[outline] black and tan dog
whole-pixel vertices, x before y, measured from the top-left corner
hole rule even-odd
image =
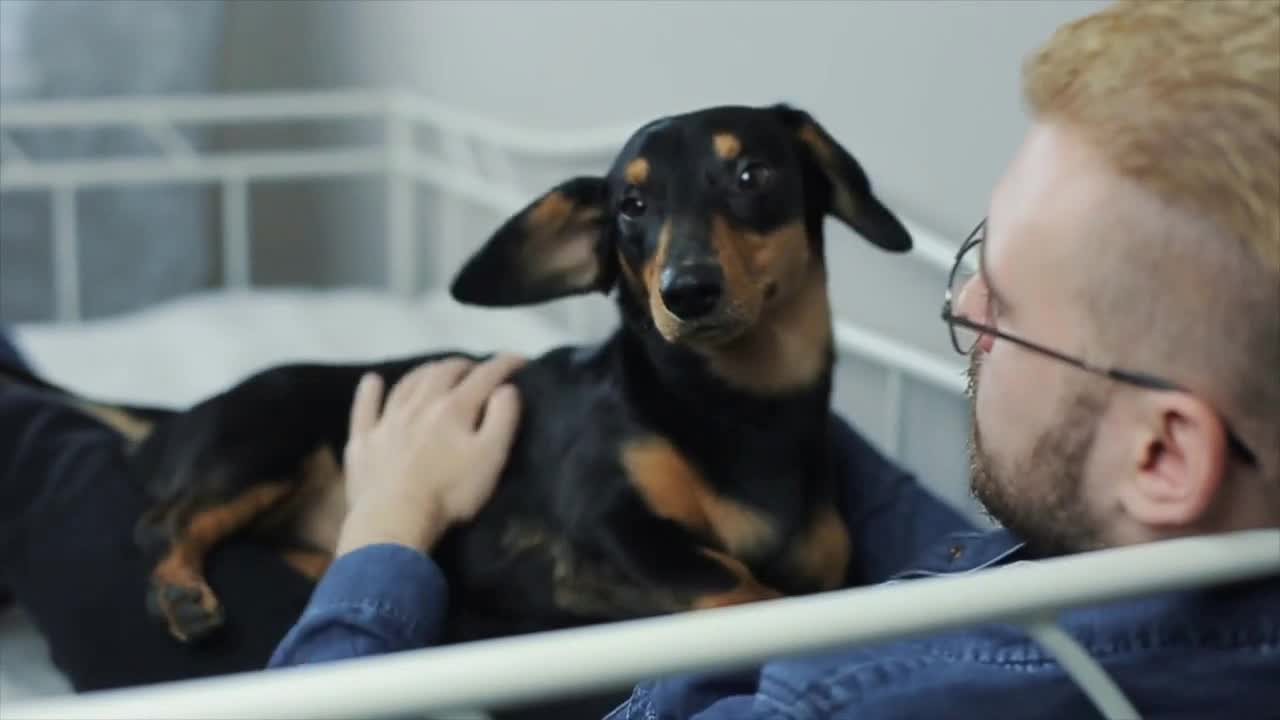
[[[842,581],[852,552],[827,469],[827,432],[834,349],[824,253],[823,219],[830,214],[885,251],[906,252],[913,243],[901,223],[877,199],[861,166],[801,109],[778,107],[718,107],[652,121],[632,135],[604,177],[577,177],[555,187],[504,223],[455,278],[451,291],[458,302],[486,306],[513,306],[596,292],[616,295],[621,327],[599,346],[558,348],[532,360],[514,376],[525,413],[508,464],[492,499],[473,522],[449,532],[435,554],[453,591],[447,640],[457,641],[741,603],[832,588]],[[299,567],[318,574],[327,558],[290,544],[290,516],[342,476],[341,460],[353,390],[362,373],[373,369],[390,382],[437,354],[364,365],[287,365],[263,371],[183,412],[144,411],[68,398],[121,431],[132,445],[132,469],[152,501],[136,537],[155,559],[148,602],[176,639],[193,642],[220,627],[224,611],[201,573],[204,555],[231,534],[254,532],[281,543]]]

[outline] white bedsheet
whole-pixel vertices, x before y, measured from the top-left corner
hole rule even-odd
[[[481,352],[500,350],[533,354],[570,340],[568,333],[529,309],[498,310],[460,306],[441,292],[406,301],[379,291],[356,289],[314,291],[285,289],[281,290],[223,291],[191,296],[127,315],[76,324],[31,324],[14,328],[17,343],[43,376],[70,389],[99,398],[167,406],[190,403],[264,366],[295,360],[344,361],[368,360],[440,349],[459,349]],[[11,609],[0,613],[0,698],[11,701],[30,696],[66,693],[70,687],[49,661],[46,645],[21,612]]]

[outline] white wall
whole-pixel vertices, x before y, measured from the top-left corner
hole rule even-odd
[[[1104,6],[1100,0],[988,0],[783,2],[712,0],[682,2],[373,0],[313,2],[239,2],[231,8],[225,83],[236,88],[359,86],[405,86],[502,119],[545,128],[572,128],[643,121],[655,116],[718,103],[769,103],[785,99],[808,110],[863,163],[888,206],[958,242],[984,213],[989,189],[1007,162],[1026,124],[1019,97],[1020,62],[1055,26]],[[955,362],[939,318],[943,274],[882,254],[832,222],[833,286],[839,312]],[[905,443],[908,460],[951,500],[964,505],[963,406],[937,393],[916,390],[908,399],[909,427]],[[283,244],[305,218],[321,231],[343,233],[355,214],[379,212],[375,196],[343,191],[339,211],[329,201],[265,220]],[[885,378],[852,364],[840,375],[838,403],[874,437],[886,440],[877,419]],[[346,236],[319,255],[336,267],[376,274],[382,259]],[[494,218],[480,217],[461,238],[451,238],[440,273],[446,274],[491,231]],[[611,320],[607,303],[589,302],[602,327]],[[544,188],[541,179],[529,182],[530,194]]]
[[[253,0],[232,5],[227,83],[241,87],[408,86],[477,111],[538,127],[559,128],[624,123],[714,103],[791,101],[809,110],[863,162],[881,196],[894,209],[958,240],[983,214],[990,186],[1006,163],[1025,124],[1018,93],[1019,61],[1058,24],[1104,6],[1100,0],[878,0],[789,2],[710,0],[688,2],[371,0],[307,2]],[[877,253],[856,253],[842,278],[869,287],[863,296],[877,297],[917,278],[894,273],[897,264]],[[913,306],[908,317],[885,322],[884,327],[940,351],[935,326],[914,334],[920,316]]]

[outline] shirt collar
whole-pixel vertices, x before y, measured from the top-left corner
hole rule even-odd
[[[932,546],[909,567],[892,577],[891,581],[895,580],[970,572],[1015,560],[1025,553],[1025,543],[1005,528],[986,531],[964,531],[950,534]]]

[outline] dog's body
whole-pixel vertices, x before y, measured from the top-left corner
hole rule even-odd
[[[576,293],[616,291],[622,324],[599,346],[558,348],[530,361],[511,379],[521,393],[523,413],[513,449],[493,497],[472,522],[452,529],[432,553],[450,581],[449,642],[748,602],[833,588],[845,578],[851,551],[826,463],[833,348],[823,251],[823,219],[832,213],[885,250],[909,250],[911,237],[874,196],[858,164],[804,112],[778,105],[770,108],[721,107],[660,120],[636,131],[605,177],[572,179],[546,193],[505,223],[457,276],[452,291],[460,302],[495,306],[541,302]],[[254,530],[282,545],[296,566],[318,574],[327,560],[316,548],[297,548],[293,522],[299,508],[339,481],[350,405],[359,376],[372,369],[392,384],[416,365],[451,352],[362,365],[292,365],[268,369],[186,411],[171,412],[109,406],[68,398],[121,431],[131,445],[132,471],[153,502],[136,538],[156,559],[149,602],[178,640],[194,641],[217,629],[223,619],[216,595],[200,574],[204,554],[230,534]]]

